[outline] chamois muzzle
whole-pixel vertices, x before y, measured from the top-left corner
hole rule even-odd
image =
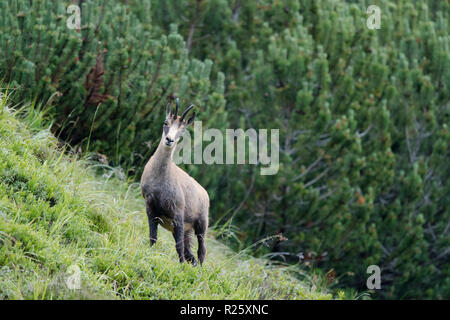
[[[174,140],[168,137],[166,137],[166,144],[167,146],[171,146],[174,141]]]

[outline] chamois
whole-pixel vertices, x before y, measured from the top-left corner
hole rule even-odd
[[[159,144],[155,152],[145,166],[141,179],[141,191],[145,200],[149,226],[150,240],[150,245],[153,246],[157,239],[158,224],[173,233],[180,262],[187,261],[197,266],[197,261],[191,250],[191,239],[194,231],[198,241],[198,259],[202,265],[206,255],[205,237],[208,226],[209,198],[207,191],[195,180],[175,164],[172,159],[176,144],[185,131],[187,126],[194,122],[195,113],[186,121],[185,116],[195,105],[190,105],[181,116],[178,116],[179,101],[177,97],[175,113],[172,113],[171,101],[167,104],[162,136]]]

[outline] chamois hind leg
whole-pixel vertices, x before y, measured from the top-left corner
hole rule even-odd
[[[179,215],[177,216],[176,216],[173,222],[173,234],[175,241],[176,245],[176,249],[179,257],[180,263],[183,263],[185,261],[184,250],[184,222],[182,216],[183,215]]]
[[[192,242],[191,242],[193,234],[193,231],[191,230],[187,231],[185,231],[184,236],[184,253],[185,257],[188,262],[192,263],[193,267],[197,265],[197,261],[191,250],[191,246]]]
[[[208,223],[206,219],[202,219],[198,221],[197,222],[194,227],[196,236],[197,236],[198,242],[198,253],[197,251],[199,262],[200,260],[200,264],[203,264],[204,261],[206,256],[206,247],[205,243],[206,233],[208,227]]]

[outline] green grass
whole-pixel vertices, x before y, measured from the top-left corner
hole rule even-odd
[[[0,100],[0,299],[331,299],[332,295],[325,292],[322,278],[294,268],[271,264],[267,260],[251,258],[244,251],[236,253],[213,238],[215,232],[209,232],[207,260],[202,267],[193,267],[188,264],[179,264],[171,235],[160,227],[158,243],[150,249],[146,216],[138,185],[120,181],[114,168],[102,167],[103,175],[96,174],[99,165],[85,159],[79,159],[62,149],[49,130],[43,130],[44,116],[31,104],[16,110],[8,108],[7,100],[4,95]],[[81,269],[81,289],[69,289],[66,282],[70,269],[75,265]]]

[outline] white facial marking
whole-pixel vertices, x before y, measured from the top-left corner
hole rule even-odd
[[[171,139],[171,140],[175,140],[176,135],[177,135],[178,130],[178,126],[172,125],[169,129],[169,131],[167,135],[167,137]]]

